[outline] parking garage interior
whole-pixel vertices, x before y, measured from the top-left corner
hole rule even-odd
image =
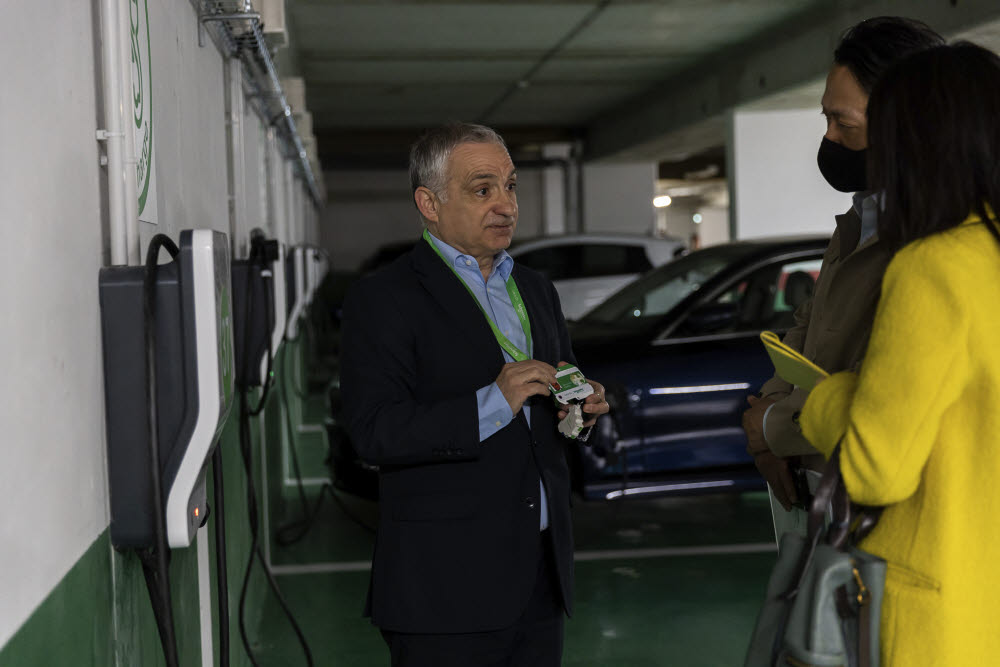
[[[339,314],[351,282],[408,249],[421,233],[407,173],[409,147],[424,129],[450,121],[482,122],[502,134],[518,171],[519,222],[515,243],[588,234],[674,241],[686,252],[733,242],[829,236],[851,196],[830,190],[815,166],[824,125],[819,103],[833,48],[844,29],[871,15],[904,15],[923,20],[946,36],[1000,49],[1000,5],[994,0],[712,0],[688,1],[574,0],[502,2],[491,0],[92,0],[59,6],[16,0],[5,5],[10,30],[0,49],[9,74],[0,105],[0,222],[7,258],[0,266],[5,321],[0,496],[8,510],[0,526],[0,665],[169,665],[140,552],[124,545],[115,518],[111,444],[118,424],[112,382],[142,359],[109,356],[104,301],[111,268],[138,276],[158,234],[185,253],[185,229],[215,232],[215,268],[281,257],[284,321],[259,342],[256,384],[237,379],[223,395],[191,483],[204,480],[208,516],[169,551],[169,587],[178,665],[389,665],[380,631],[363,615],[378,513],[376,472],[352,455],[339,409]],[[741,663],[777,549],[767,492],[759,478],[727,488],[692,479],[630,486],[628,475],[643,454],[625,449],[592,454],[606,480],[573,493],[577,604],[566,626],[563,666],[716,667]],[[795,255],[732,286],[744,291],[760,280],[784,287],[790,275],[818,271],[818,252],[796,245]],[[784,303],[770,317],[788,316],[793,306]],[[141,325],[125,338],[141,341]]]

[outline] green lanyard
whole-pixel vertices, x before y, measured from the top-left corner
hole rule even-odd
[[[513,358],[517,361],[524,361],[531,358],[515,346],[497,327],[476,296],[452,265],[433,241],[426,228],[423,233],[423,237],[435,252],[455,275],[471,296],[484,315],[500,346]],[[509,278],[505,284],[512,303],[526,338],[527,348],[531,350],[531,330],[526,308],[513,279]]]

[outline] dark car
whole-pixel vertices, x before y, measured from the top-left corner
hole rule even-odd
[[[759,338],[760,331],[771,330],[783,334],[794,324],[793,311],[810,297],[828,240],[826,236],[734,242],[698,250],[652,271],[616,293],[571,326],[574,348],[582,371],[604,384],[612,412],[600,422],[587,444],[571,449],[577,490],[589,499],[613,499],[629,496],[721,490],[745,490],[765,488],[747,452],[741,421],[747,395],[756,392],[774,371]]]

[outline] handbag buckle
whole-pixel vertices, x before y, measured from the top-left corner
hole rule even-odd
[[[858,587],[858,592],[856,597],[858,604],[862,606],[868,604],[870,597],[870,592],[868,588],[865,584],[856,565],[855,561],[851,560],[853,576]]]

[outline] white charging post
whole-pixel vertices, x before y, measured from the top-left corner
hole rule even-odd
[[[279,242],[278,258],[273,262],[272,271],[274,302],[274,325],[271,335],[271,358],[276,358],[277,352],[284,335],[288,315],[286,301],[287,297],[286,290],[285,248],[284,244]],[[266,358],[262,359],[261,378],[265,378],[267,362]]]
[[[296,340],[298,333],[298,324],[308,304],[306,254],[304,246],[294,246],[289,250],[288,257],[289,264],[287,276],[291,282],[289,292],[292,297],[292,301],[289,305],[289,312],[287,326],[287,335],[290,340]]]

